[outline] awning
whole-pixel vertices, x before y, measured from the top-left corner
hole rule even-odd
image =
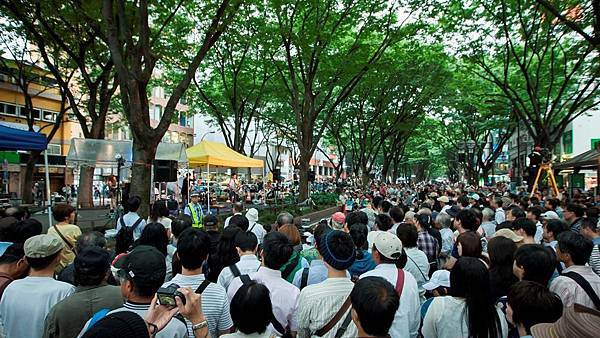
[[[113,167],[117,167],[116,155],[120,154],[125,161],[125,166],[129,166],[133,158],[133,143],[129,140],[121,141],[75,138],[71,140],[71,145],[66,160],[68,165],[87,165],[99,168],[104,167],[108,168]],[[184,146],[178,143],[163,143],[161,142],[157,149],[155,160],[162,160],[177,161],[181,166],[187,163],[187,158]]]
[[[555,165],[553,167],[558,170],[573,169],[597,169],[600,165],[600,149],[596,148],[583,153],[573,158]]]
[[[213,142],[205,140],[194,146],[187,149],[187,156],[190,167],[215,166],[219,166],[233,168],[260,168],[264,167],[264,161],[245,156],[229,148],[224,143]]]
[[[5,126],[6,125],[0,125],[0,150],[11,150],[44,151],[47,146],[47,141],[46,136],[40,133],[21,130]]]

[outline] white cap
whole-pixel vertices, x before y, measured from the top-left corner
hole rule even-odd
[[[385,231],[386,232],[378,232],[374,239],[373,243],[379,253],[386,257],[390,259],[398,259],[402,252],[402,243],[400,239],[395,235],[389,232]]]
[[[249,223],[253,224],[257,222],[259,217],[258,210],[254,208],[250,208],[246,213],[246,215],[245,215],[249,222]]]
[[[556,220],[560,219],[557,213],[553,211],[547,211],[543,213],[542,213],[540,217],[546,219],[556,219]]]
[[[442,270],[438,270],[433,273],[430,279],[427,283],[423,284],[423,288],[426,290],[430,291],[435,289],[441,286],[446,287],[450,287],[450,271],[443,269]]]

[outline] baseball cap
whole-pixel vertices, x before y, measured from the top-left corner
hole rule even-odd
[[[24,251],[26,257],[35,258],[43,258],[51,256],[62,250],[64,246],[64,244],[62,240],[55,236],[47,234],[40,234],[32,237],[26,240],[24,244]]]
[[[345,216],[344,214],[340,212],[337,212],[332,215],[331,220],[332,221],[331,224],[334,229],[338,230],[342,229],[345,222]]]
[[[471,199],[475,199],[473,200],[478,201],[480,200],[480,196],[476,193],[472,192],[474,193],[471,193],[467,196]]]
[[[199,196],[200,196],[200,195],[199,191],[195,190],[194,190],[190,192],[190,197]]]
[[[395,235],[391,233],[386,231],[387,232],[378,232],[375,236],[373,243],[379,253],[386,257],[390,259],[398,259],[402,252],[402,248],[403,248],[401,240]]]
[[[218,223],[217,217],[215,215],[211,214],[206,214],[208,215],[204,216],[203,222],[204,226],[216,226]]]
[[[461,210],[457,205],[454,205],[444,211],[445,212],[450,216],[454,218],[456,217]]]
[[[553,211],[546,211],[540,215],[541,218],[546,219],[560,219],[557,213]]]
[[[450,287],[450,271],[443,269],[442,270],[438,270],[433,273],[428,283],[423,284],[423,288],[426,290],[430,291],[435,289],[441,286],[446,287]]]
[[[497,237],[499,236],[504,237],[510,239],[514,242],[517,243],[522,241],[523,237],[518,235],[513,231],[510,229],[504,228],[495,232],[494,236],[492,237]]]
[[[138,282],[146,280],[151,280],[164,279],[166,272],[165,258],[162,253],[152,246],[141,245],[136,247],[130,252],[117,258],[113,265],[129,278]]]
[[[449,203],[449,199],[448,197],[444,195],[444,196],[439,197],[438,196],[437,201],[445,203]]]

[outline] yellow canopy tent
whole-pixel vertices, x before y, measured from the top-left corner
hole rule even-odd
[[[219,166],[237,168],[260,168],[264,167],[264,162],[261,160],[251,158],[243,155],[226,146],[225,144],[216,142],[207,141],[205,140],[194,146],[187,149],[186,151],[189,163],[188,167]]]
[[[198,144],[187,149],[186,151],[188,159],[188,167],[195,168],[206,166],[209,173],[210,173],[210,166],[218,166],[234,168],[263,168],[263,178],[264,176],[264,162],[261,160],[251,158],[243,155],[226,146],[225,144],[203,140]],[[210,194],[209,185],[207,185],[207,190],[208,194],[207,203],[208,210],[210,213]]]

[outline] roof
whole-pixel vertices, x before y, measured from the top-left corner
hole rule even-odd
[[[44,151],[47,146],[47,140],[45,135],[40,133],[16,129],[0,124],[0,150],[31,150]]]
[[[264,161],[245,156],[228,147],[222,143],[208,141],[204,140],[198,144],[186,150],[189,163],[189,167],[199,167],[208,165],[215,166],[220,166],[234,168],[260,168],[264,167]]]
[[[595,169],[600,166],[600,148],[595,148],[566,161],[554,165],[554,169],[564,170],[565,169],[582,169],[591,168]]]

